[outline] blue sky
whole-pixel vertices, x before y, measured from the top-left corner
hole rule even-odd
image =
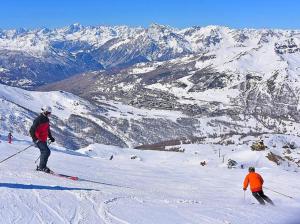
[[[4,0],[0,2],[0,28],[4,29],[25,27],[23,28],[32,28],[45,27],[52,28],[66,26],[77,22],[84,25],[118,25],[141,26],[146,27],[152,23],[156,23],[168,25],[180,28],[197,25],[201,26],[210,25],[222,25],[237,28],[269,28],[300,29],[300,1],[296,0],[209,0],[100,0]]]

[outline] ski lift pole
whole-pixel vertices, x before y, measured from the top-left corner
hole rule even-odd
[[[4,163],[2,162],[6,161],[15,156],[18,154],[19,154],[25,151],[34,145],[35,144],[32,144],[30,145],[22,150],[21,150],[14,154],[0,161],[0,163]]]
[[[268,190],[276,193],[289,198],[291,199],[295,199],[294,198],[285,194],[279,192],[266,187],[263,187]]]

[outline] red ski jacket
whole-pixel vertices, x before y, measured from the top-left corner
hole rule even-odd
[[[48,137],[51,138],[52,138],[51,132],[50,131],[49,118],[43,114],[41,114],[34,120],[33,124],[30,129],[30,134],[32,138],[34,141],[38,140],[42,142],[46,142]]]

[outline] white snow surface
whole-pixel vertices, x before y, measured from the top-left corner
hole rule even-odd
[[[141,151],[133,149],[126,149],[105,145],[95,144],[75,152],[67,150],[52,143],[50,147],[52,151],[48,165],[53,170],[65,174],[74,175],[90,181],[74,181],[35,171],[34,161],[39,155],[39,150],[33,147],[0,164],[1,171],[0,176],[0,223],[90,223],[107,223],[166,224],[170,223],[225,224],[299,224],[300,198],[300,180],[298,172],[286,171],[265,159],[264,152],[251,152],[248,145],[239,145],[225,146],[209,144],[201,145],[179,145],[185,149],[185,153],[150,151]],[[293,200],[268,190],[264,191],[274,202],[276,206],[267,205],[263,207],[257,203],[248,190],[244,196],[242,185],[243,179],[247,173],[247,169],[228,169],[218,156],[218,149],[228,158],[232,158],[255,165],[257,170],[264,178],[266,187],[293,197]],[[31,144],[28,137],[16,135],[13,144],[8,144],[4,137],[6,133],[1,133],[0,156],[1,160],[25,148]],[[274,136],[268,143],[281,142],[280,138],[289,139],[282,136]],[[200,166],[200,162],[206,160],[207,166]],[[138,159],[130,159],[134,154]],[[114,159],[109,160],[112,154]]]
[[[3,99],[7,101],[12,102],[17,105],[22,107],[27,108],[35,112],[40,112],[42,106],[46,104],[52,107],[53,111],[53,114],[59,114],[60,118],[66,119],[72,114],[80,114],[84,113],[88,111],[87,107],[91,105],[87,101],[83,101],[81,98],[69,93],[60,91],[47,92],[27,91],[19,88],[13,87],[8,86],[0,84],[0,99]]]
[[[179,118],[182,117],[187,117],[182,112],[178,111],[160,110],[156,109],[146,110],[148,109],[143,109],[124,104],[120,102],[109,100],[105,100],[97,99],[98,102],[106,103],[113,107],[114,109],[105,114],[107,117],[114,118],[130,118],[139,119],[147,117],[147,118],[166,119],[170,120],[174,122]]]

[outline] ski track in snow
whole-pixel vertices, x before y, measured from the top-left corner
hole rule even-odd
[[[120,199],[121,198],[116,197],[105,201],[100,204],[99,213],[100,211],[101,216],[105,222],[107,224],[115,223],[124,224],[128,224],[130,223],[114,215],[109,211],[109,207],[108,205],[115,202],[116,201]]]
[[[51,215],[52,213],[51,217],[55,217],[56,219],[62,223],[66,223],[69,221],[67,220],[60,214],[58,213],[60,212],[48,204],[46,201],[42,199],[42,197],[39,192],[38,192],[35,190],[33,190],[33,192],[37,199],[39,205],[40,205],[44,206],[45,210],[47,210]]]

